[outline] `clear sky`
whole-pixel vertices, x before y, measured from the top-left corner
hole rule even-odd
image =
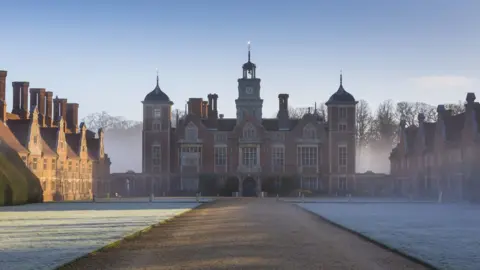
[[[8,70],[8,104],[11,111],[11,80],[29,80],[32,87],[44,87],[61,97],[80,104],[80,116],[102,111],[141,121],[141,99],[155,87],[156,67],[160,74],[160,86],[170,97],[177,108],[183,109],[188,97],[206,97],[208,93],[217,93],[219,97],[219,111],[227,116],[235,116],[234,100],[238,94],[236,80],[241,76],[241,66],[247,58],[247,41],[252,41],[252,57],[257,66],[257,76],[262,79],[262,96],[264,100],[264,116],[273,116],[278,108],[277,94],[290,93],[290,105],[302,107],[325,101],[338,87],[340,69],[344,70],[344,87],[358,99],[365,99],[374,107],[386,99],[428,102],[434,104],[464,100],[466,92],[480,89],[480,0],[408,0],[396,1],[374,0],[297,1],[257,0],[250,1],[218,0],[170,0],[101,1],[47,0],[41,1],[3,0],[0,11],[0,67]]]

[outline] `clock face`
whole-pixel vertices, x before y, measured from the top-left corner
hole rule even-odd
[[[246,86],[246,93],[248,94],[252,94],[253,92],[253,87],[248,86],[247,88]]]

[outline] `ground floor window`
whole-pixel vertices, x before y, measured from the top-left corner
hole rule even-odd
[[[316,177],[302,177],[302,188],[305,189],[309,190],[313,190],[317,189],[318,185],[317,184],[318,178]]]

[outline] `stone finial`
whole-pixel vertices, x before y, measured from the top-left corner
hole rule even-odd
[[[419,123],[423,123],[425,121],[425,117],[424,113],[419,113],[418,115],[418,119]]]
[[[467,103],[473,103],[475,101],[476,97],[474,93],[472,92],[468,92],[470,93],[467,93],[466,99]]]
[[[437,106],[437,113],[443,113],[445,110],[445,105],[441,104]]]
[[[400,122],[400,126],[403,130],[405,128],[406,124],[406,120],[405,119],[401,119]]]

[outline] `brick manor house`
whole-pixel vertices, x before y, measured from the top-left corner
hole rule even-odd
[[[12,81],[13,93],[12,111],[7,113],[6,94],[6,85],[7,71],[0,70],[0,140],[2,147],[2,151],[12,151],[17,154],[36,177],[41,187],[44,201],[59,200],[74,200],[91,198],[96,186],[102,184],[104,180],[108,179],[110,172],[110,159],[104,152],[103,140],[104,136],[102,129],[98,130],[98,134],[87,129],[84,123],[78,124],[78,112],[79,104],[73,103],[67,103],[67,99],[57,97],[53,99],[53,92],[48,91],[44,88],[29,88],[29,82],[21,81]]]
[[[127,183],[116,189],[131,196],[148,194],[152,189],[156,195],[167,194],[191,193],[202,189],[202,179],[216,187],[220,194],[228,195],[235,191],[244,196],[256,196],[261,191],[270,191],[286,184],[287,179],[295,179],[296,188],[332,193],[346,192],[355,189],[355,122],[357,101],[344,88],[340,76],[340,86],[327,102],[328,110],[328,119],[323,119],[315,108],[300,119],[290,119],[288,108],[288,94],[278,94],[279,108],[276,118],[264,118],[262,114],[263,102],[261,95],[260,78],[257,77],[256,65],[251,61],[249,48],[248,60],[242,67],[242,76],[238,80],[238,97],[235,101],[237,111],[236,118],[226,118],[217,111],[218,94],[208,94],[208,101],[201,98],[190,98],[188,102],[188,111],[184,119],[171,119],[171,110],[173,103],[159,85],[157,76],[157,84],[153,91],[147,94],[143,102],[143,139],[142,174],[113,174],[112,177],[127,178]],[[172,127],[172,121],[176,121],[176,128]],[[226,194],[221,192],[227,188]]]
[[[439,197],[440,192],[443,199],[452,200],[480,200],[480,186],[478,176],[480,176],[480,128],[480,104],[476,100],[474,92],[466,95],[465,111],[455,115],[443,105],[437,106],[438,122],[426,122],[425,117],[421,112],[418,116],[418,125],[412,125],[407,127],[405,121],[400,121],[400,142],[392,151],[390,157],[391,173],[394,183],[394,189],[397,194],[406,194],[417,197]]]

